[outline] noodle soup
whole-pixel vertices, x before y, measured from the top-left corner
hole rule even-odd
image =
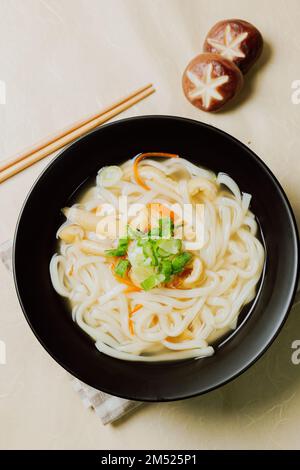
[[[94,182],[71,207],[62,209],[67,221],[56,232],[60,244],[50,263],[50,273],[53,286],[57,293],[68,299],[73,319],[94,341],[98,351],[119,359],[139,361],[158,361],[205,357],[214,354],[213,343],[227,332],[235,330],[241,310],[254,299],[263,268],[265,256],[264,249],[258,237],[258,229],[254,214],[249,210],[251,195],[241,192],[236,183],[225,173],[215,174],[174,154],[141,154],[119,166],[103,167],[98,173]]]

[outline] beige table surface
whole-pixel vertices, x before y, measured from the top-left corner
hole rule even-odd
[[[6,83],[6,104],[0,105],[0,158],[4,158],[100,108],[135,88],[151,81],[157,86],[157,93],[123,115],[125,116],[160,113],[184,116],[211,123],[232,134],[251,147],[271,168],[285,188],[300,223],[300,129],[300,106],[291,102],[291,83],[300,78],[300,0],[23,0],[0,0],[0,79]],[[293,310],[283,331],[264,357],[237,380],[205,396],[176,403],[146,405],[120,424],[103,427],[93,412],[84,409],[77,394],[72,390],[66,372],[51,359],[36,340],[24,319],[17,301],[10,275],[0,265],[0,339],[7,344],[7,364],[0,367],[0,448],[145,449],[300,448],[300,367],[291,364],[291,342],[300,338],[300,308]],[[181,93],[181,74],[188,61],[200,51],[205,34],[218,19],[239,17],[253,22],[263,33],[267,45],[259,64],[247,79],[246,85],[235,106],[217,116],[203,113],[190,106]],[[50,157],[0,186],[0,243],[12,237],[18,213],[28,190],[45,165],[50,161]]]

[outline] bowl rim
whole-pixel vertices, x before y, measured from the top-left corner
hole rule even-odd
[[[148,402],[165,402],[182,400],[199,396],[214,390],[234,380],[246,371],[262,357],[277,337],[285,323],[292,307],[297,290],[300,270],[299,261],[299,234],[295,216],[290,202],[280,182],[270,169],[264,162],[255,152],[242,142],[227,132],[217,127],[198,120],[174,115],[154,114],[152,115],[140,115],[116,120],[102,125],[92,130],[80,137],[61,149],[57,154],[45,167],[32,184],[27,194],[19,212],[14,233],[12,254],[13,276],[15,287],[20,305],[27,322],[36,338],[49,355],[62,367],[74,377],[85,383],[85,379],[75,372],[53,353],[48,347],[35,330],[27,313],[21,297],[18,285],[18,276],[16,268],[16,249],[19,227],[26,205],[37,185],[55,163],[67,150],[73,146],[77,146],[83,140],[105,128],[117,125],[121,125],[129,121],[133,121],[159,119],[168,121],[172,120],[199,125],[219,134],[245,150],[255,160],[256,164],[266,172],[279,192],[290,220],[292,232],[291,237],[291,242],[294,246],[295,256],[293,265],[292,282],[289,289],[286,293],[285,312],[281,317],[279,325],[262,348],[242,367],[237,371],[215,381],[213,385],[197,392],[185,394],[179,393],[176,397],[166,398],[162,397],[158,399],[154,398],[133,398],[126,394],[119,394],[101,387],[101,391],[124,399]],[[88,384],[99,390],[98,385]]]

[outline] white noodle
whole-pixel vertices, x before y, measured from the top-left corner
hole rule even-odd
[[[242,308],[254,298],[263,267],[265,255],[263,246],[256,237],[257,223],[249,208],[252,195],[241,192],[234,180],[224,173],[216,175],[212,172],[197,166],[182,158],[160,161],[148,159],[141,162],[140,174],[151,190],[147,190],[135,183],[132,160],[122,164],[122,177],[111,188],[98,186],[89,189],[72,209],[82,210],[69,214],[69,220],[60,227],[57,234],[60,239],[57,253],[53,255],[49,266],[52,283],[57,293],[70,301],[73,320],[93,339],[98,350],[103,353],[119,359],[135,361],[166,361],[210,356],[214,352],[211,344],[213,339],[236,327],[239,314]],[[110,261],[104,250],[114,246],[111,240],[99,241],[96,231],[90,230],[96,222],[95,213],[103,202],[112,204],[118,216],[118,196],[127,196],[129,204],[159,203],[173,210],[178,219],[186,225],[188,230],[183,231],[183,248],[194,255],[192,268],[183,283],[177,288],[163,286],[147,291],[127,291],[127,286],[117,281],[111,272]],[[198,202],[204,205],[204,243],[199,242],[194,233],[194,222],[189,225],[179,209],[188,203],[194,205]],[[200,180],[204,183],[204,190],[197,185]],[[135,313],[131,313],[137,306],[141,307]],[[178,206],[172,209],[174,202]]]

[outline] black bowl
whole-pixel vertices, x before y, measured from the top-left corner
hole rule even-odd
[[[22,309],[33,331],[43,346],[59,364],[82,381],[96,388],[114,395],[142,401],[160,401],[181,399],[207,392],[233,379],[257,360],[276,337],[288,314],[296,289],[298,273],[298,236],[294,217],[288,201],[279,183],[263,162],[250,150],[240,142],[222,131],[202,123],[177,117],[161,116],[144,116],[123,120],[103,126],[72,144],[50,163],[34,185],[25,202],[19,218],[14,241],[14,273],[15,283]],[[108,164],[119,164],[142,151],[160,151],[178,153],[199,165],[207,167],[216,172],[223,171],[235,178],[241,190],[253,195],[251,207],[258,218],[262,231],[267,253],[265,270],[262,284],[251,312],[232,336],[218,346],[214,356],[205,359],[180,361],[169,363],[138,363],[114,359],[98,352],[92,340],[73,322],[64,302],[52,287],[49,275],[49,262],[55,250],[55,234],[62,221],[60,210],[79,187],[101,167]]]

